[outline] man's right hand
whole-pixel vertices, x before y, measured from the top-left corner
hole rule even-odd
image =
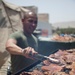
[[[36,56],[34,55],[38,53],[33,49],[35,48],[29,47],[28,47],[22,50],[23,54],[23,56],[27,57],[25,58],[29,58],[33,59],[33,57]]]

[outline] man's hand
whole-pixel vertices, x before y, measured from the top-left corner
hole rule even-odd
[[[35,48],[29,47],[28,47],[24,49],[23,49],[22,53],[23,51],[23,56],[27,57],[25,58],[29,58],[33,59],[36,53],[37,55],[37,52],[33,49]]]

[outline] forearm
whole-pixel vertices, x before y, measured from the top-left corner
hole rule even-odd
[[[10,54],[21,55],[22,55],[22,48],[21,48],[14,44],[11,45],[6,47],[6,49]]]
[[[10,54],[19,55],[26,56],[24,57],[30,58],[30,53],[31,53],[33,57],[34,54],[38,54],[37,53],[32,47],[28,47],[23,49],[21,47],[17,46],[17,41],[13,39],[9,39],[6,43],[6,49]]]

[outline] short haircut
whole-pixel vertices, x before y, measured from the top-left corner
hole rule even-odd
[[[37,13],[36,13],[33,11],[28,11],[27,12],[26,11],[24,15],[24,19],[30,14],[32,14],[36,16],[37,18]]]

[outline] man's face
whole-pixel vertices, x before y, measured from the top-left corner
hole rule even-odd
[[[29,15],[24,19],[23,26],[24,32],[28,34],[32,34],[35,29],[36,29],[37,25],[37,17],[33,15]]]

